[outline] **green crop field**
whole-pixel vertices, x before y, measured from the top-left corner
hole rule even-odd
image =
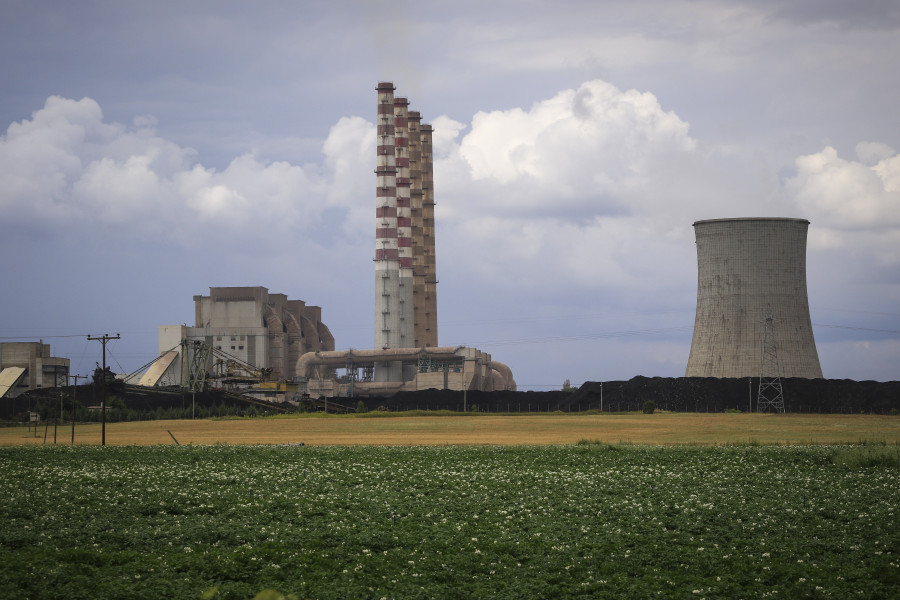
[[[896,525],[900,500],[900,448],[891,445],[658,447],[582,444],[541,447],[457,446],[406,447],[324,446],[0,447],[0,590],[9,598],[250,598],[266,589],[300,598],[896,598],[900,593],[900,528]]]

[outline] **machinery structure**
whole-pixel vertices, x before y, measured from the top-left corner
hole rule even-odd
[[[476,349],[461,347],[406,348],[366,350],[352,350],[308,353],[298,361],[297,370],[300,384],[310,396],[340,397],[390,395],[397,392],[429,389],[480,390],[484,391],[515,390],[515,381],[509,367],[492,359],[490,355]],[[411,372],[412,376],[402,380],[379,381],[373,377],[378,364],[388,361],[397,364],[402,372]],[[335,369],[344,369],[344,375],[336,379],[332,374]]]
[[[806,273],[806,243],[809,220],[788,218],[730,218],[694,222],[698,261],[698,286],[696,316],[691,348],[685,377],[707,377],[728,378],[759,377],[762,371],[767,318],[778,325],[770,333],[769,343],[777,347],[780,377],[822,378],[809,312]]]

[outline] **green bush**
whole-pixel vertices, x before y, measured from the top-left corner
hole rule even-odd
[[[833,456],[832,461],[836,466],[850,469],[876,467],[887,467],[900,468],[900,446],[862,446],[839,451]]]
[[[642,412],[645,414],[654,414],[656,407],[654,400],[648,400],[643,403]]]

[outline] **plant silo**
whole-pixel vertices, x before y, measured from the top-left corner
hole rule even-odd
[[[691,349],[686,371],[686,377],[756,377],[760,375],[766,317],[772,317],[781,377],[821,378],[822,374],[814,339],[809,312],[806,277],[806,243],[809,220],[788,218],[729,218],[694,222],[698,261],[698,284],[696,316]]]

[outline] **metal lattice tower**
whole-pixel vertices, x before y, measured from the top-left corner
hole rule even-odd
[[[353,398],[355,394],[354,385],[358,377],[358,373],[353,360],[352,355],[348,355],[346,361],[346,371],[348,386],[348,397]]]
[[[763,338],[760,378],[757,401],[757,412],[764,412],[771,409],[778,413],[785,413],[783,392],[781,383],[777,347],[775,340],[775,320],[770,312],[765,319],[764,340]]]
[[[200,340],[193,340],[183,339],[181,343],[182,347],[182,386],[192,392],[202,392],[204,388],[207,374],[211,346]]]

